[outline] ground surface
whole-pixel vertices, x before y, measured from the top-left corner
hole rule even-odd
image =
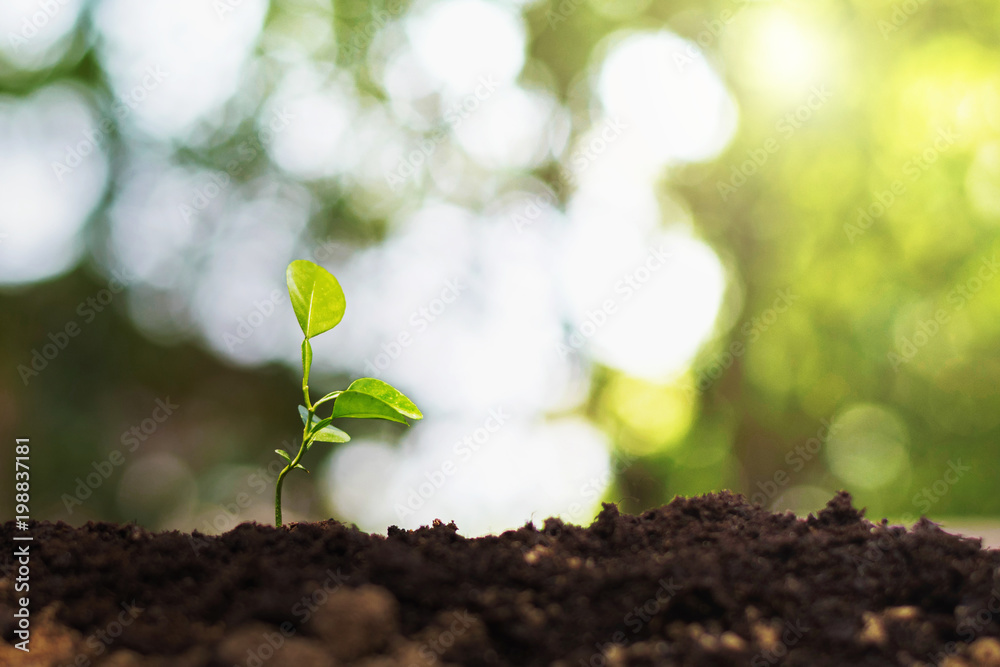
[[[801,520],[748,505],[741,496],[725,493],[676,501],[638,516],[623,516],[610,504],[588,529],[551,520],[494,537],[464,539],[452,524],[372,536],[338,523],[299,524],[282,529],[246,523],[220,537],[148,532],[129,525],[92,524],[79,528],[42,522],[31,525],[31,654],[16,651],[11,549],[0,556],[0,665],[185,665],[426,667],[433,665],[595,666],[830,665],[1000,665],[1000,551],[982,550],[978,541],[951,536],[926,521],[909,530],[866,522],[843,493],[816,516]],[[14,525],[3,525],[3,544],[13,544]]]

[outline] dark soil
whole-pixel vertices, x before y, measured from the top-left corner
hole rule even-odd
[[[146,531],[131,525],[91,523],[79,528],[43,522],[31,525],[31,654],[16,651],[12,549],[0,556],[0,663],[14,665],[351,665],[374,667],[448,665],[579,666],[846,665],[1000,665],[1000,551],[982,549],[979,541],[952,536],[924,520],[911,530],[865,521],[846,493],[836,496],[820,514],[804,519],[769,512],[733,493],[677,500],[638,516],[622,515],[609,503],[588,529],[550,520],[492,537],[465,539],[453,523],[374,536],[334,521],[296,524],[283,529],[246,523],[219,537]],[[3,543],[13,545],[14,524],[3,525]]]

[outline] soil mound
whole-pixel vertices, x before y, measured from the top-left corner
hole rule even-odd
[[[77,529],[62,523],[32,522],[30,575],[31,653],[16,650],[17,564],[10,548],[0,558],[0,665],[302,666],[424,667],[449,665],[598,667],[611,666],[874,666],[895,665],[1000,666],[1000,551],[982,549],[979,541],[949,535],[925,519],[911,530],[867,521],[845,492],[834,497],[823,511],[804,519],[768,512],[737,494],[723,493],[680,499],[637,516],[622,515],[609,503],[589,528],[551,519],[497,536],[463,539],[454,524],[439,523],[413,531],[390,528],[387,536],[371,535],[335,521],[275,527],[246,523],[221,536],[147,531],[133,525],[90,523]],[[3,542],[14,546],[15,525],[3,524]]]

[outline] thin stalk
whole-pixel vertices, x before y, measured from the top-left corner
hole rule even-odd
[[[311,402],[308,385],[312,358],[313,355],[311,345],[308,338],[303,341],[302,348],[303,376],[302,387],[305,407],[312,413],[313,409]]]
[[[308,412],[303,431],[302,443],[297,454],[279,474],[276,482],[275,501],[275,523],[277,527],[282,527],[281,494],[283,481],[286,474],[298,464],[306,451],[311,438],[309,433],[315,409],[311,402],[308,384],[311,366],[312,356],[311,345],[308,338],[303,341],[302,348],[303,374],[302,388],[305,405]]]
[[[304,427],[302,443],[298,452],[291,462],[280,472],[276,482],[275,503],[275,522],[277,527],[282,527],[281,492],[284,476],[299,463],[307,449],[308,444],[311,438],[308,434],[308,425]],[[308,415],[307,424],[311,424],[313,413],[311,408]]]

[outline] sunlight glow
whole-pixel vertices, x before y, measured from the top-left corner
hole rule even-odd
[[[758,86],[780,93],[798,94],[813,83],[827,83],[831,72],[831,46],[828,42],[828,36],[813,27],[802,18],[796,16],[783,9],[773,8],[747,13],[749,32],[741,46],[743,73]]]
[[[571,212],[575,223],[564,255],[561,276],[565,281],[564,290],[574,306],[567,343],[571,351],[587,350],[594,359],[638,377],[656,381],[684,371],[714,329],[726,284],[725,270],[711,248],[679,227],[664,231],[643,232],[621,225],[612,224],[596,206],[574,206]]]
[[[482,104],[481,108],[454,127],[459,144],[483,166],[496,169],[522,169],[536,166],[547,156],[552,147],[551,130],[552,118],[559,108],[558,102],[544,91],[530,91],[512,86],[497,92]]]
[[[21,69],[40,70],[53,65],[66,54],[72,42],[71,32],[76,26],[86,4],[85,0],[61,0],[44,3],[37,0],[4,0],[0,6],[0,60],[6,61]]]
[[[643,456],[656,452],[675,448],[691,428],[697,412],[694,396],[676,384],[668,385],[649,383],[624,375],[617,375],[610,380],[602,396],[602,407],[635,437],[622,439],[618,445],[630,453]]]
[[[287,263],[294,258],[297,236],[305,226],[313,200],[301,186],[274,184],[273,177],[241,184],[220,179],[225,173],[187,168],[165,161],[155,161],[147,156],[148,162],[132,165],[109,212],[108,270],[126,270],[135,280],[128,298],[129,311],[139,328],[152,338],[184,337],[198,332],[206,345],[224,359],[250,365],[279,360],[298,363],[296,322],[289,315],[284,273]]]
[[[276,164],[296,176],[307,179],[336,175],[344,171],[356,154],[352,142],[352,124],[356,111],[356,98],[352,86],[330,73],[323,75],[306,64],[291,69],[284,79],[280,88],[269,101],[263,113],[260,131],[270,138],[266,143],[268,152]],[[278,129],[269,132],[268,122]]]
[[[244,0],[235,6],[220,2],[209,3],[202,0],[148,0],[138,4],[123,0],[104,0],[95,10],[94,23],[101,35],[98,52],[114,88],[115,96],[129,111],[122,116],[146,132],[160,139],[185,137],[210,113],[215,112],[240,89],[243,69],[262,28],[268,4],[267,0]]]
[[[442,0],[427,7],[407,19],[407,32],[418,61],[437,83],[456,95],[470,94],[484,78],[493,78],[501,85],[508,84],[517,76],[524,64],[526,37],[521,15],[495,3],[482,0]]]
[[[634,143],[637,151],[663,164],[704,161],[716,156],[732,138],[737,124],[736,106],[720,77],[703,57],[691,57],[701,53],[697,46],[669,32],[632,34],[612,46],[600,70],[598,90],[607,118],[622,124],[624,137]]]
[[[576,418],[545,422],[527,419],[499,407],[460,419],[427,417],[418,429],[408,432],[398,450],[371,442],[353,441],[335,451],[324,468],[328,506],[339,515],[352,517],[364,531],[383,532],[389,524],[411,529],[430,524],[434,519],[456,522],[463,536],[472,537],[514,528],[532,519],[558,515],[569,522],[589,524],[599,509],[598,504],[612,478],[606,438],[590,424]]]
[[[378,308],[366,308],[345,319],[329,342],[322,338],[314,342],[316,366],[340,369],[378,377],[400,387],[420,387],[419,404],[439,410],[465,414],[501,404],[510,409],[543,411],[560,402],[567,391],[569,366],[549,343],[559,332],[557,297],[545,263],[552,250],[543,236],[516,235],[509,226],[490,225],[461,208],[436,203],[401,221],[400,231],[378,247],[353,254],[346,264],[332,268],[354,303],[379,303]]]
[[[104,193],[108,166],[99,123],[90,105],[76,89],[61,85],[44,88],[27,98],[0,98],[0,283],[27,283],[49,278],[73,267],[85,250],[79,232]]]

